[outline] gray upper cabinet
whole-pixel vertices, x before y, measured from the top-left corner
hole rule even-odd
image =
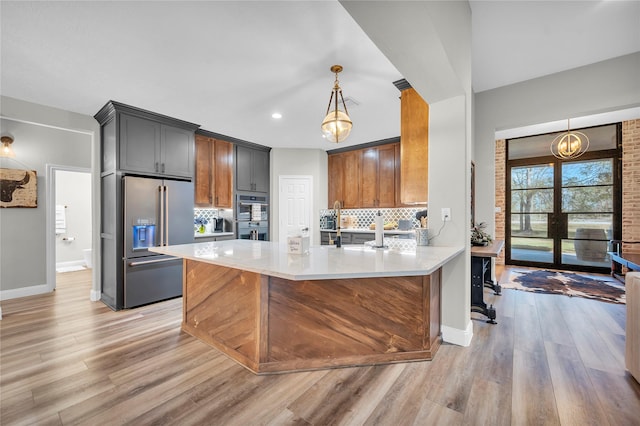
[[[133,116],[129,116],[121,113],[120,120],[120,169],[135,172],[158,173],[160,169],[160,123]]]
[[[169,126],[161,125],[161,138],[160,163],[164,174],[176,176],[193,177],[195,161],[194,152],[194,132]]]
[[[236,187],[238,191],[265,192],[269,192],[269,152],[264,150],[255,149],[238,145],[236,147]]]
[[[195,124],[112,101],[110,101],[94,116],[102,126],[102,174],[118,172],[159,177],[170,177],[193,180],[195,164],[195,131],[199,126]]]
[[[194,132],[170,126],[138,117],[121,114],[120,137],[120,169],[126,171],[174,176],[193,178],[194,164]]]

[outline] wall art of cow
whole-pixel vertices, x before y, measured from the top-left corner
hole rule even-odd
[[[19,207],[26,207],[33,208],[37,207],[37,176],[35,170],[24,170],[0,168],[0,208]]]

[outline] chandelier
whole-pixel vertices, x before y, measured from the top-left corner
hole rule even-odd
[[[326,139],[332,142],[337,143],[344,141],[349,135],[352,128],[352,122],[349,117],[340,86],[338,80],[338,75],[344,68],[340,65],[333,65],[330,69],[335,75],[335,82],[332,90],[326,115],[322,123],[321,127],[323,135]],[[343,110],[339,110],[338,95],[342,103]],[[331,109],[333,103],[333,111]]]
[[[570,121],[568,118],[568,128],[567,132],[562,133],[555,138],[552,142],[550,148],[553,155],[558,158],[567,160],[577,158],[586,152],[589,146],[589,138],[584,133],[570,130]]]

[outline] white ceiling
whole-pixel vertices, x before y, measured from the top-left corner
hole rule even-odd
[[[337,62],[345,67],[339,79],[345,96],[360,103],[348,109],[355,126],[350,137],[340,147],[399,136],[399,93],[392,82],[403,77],[376,47],[337,1],[311,1],[81,2],[29,2],[1,0],[1,91],[3,95],[92,116],[110,99],[199,124],[204,129],[272,147],[333,149],[337,147],[321,138],[319,126],[325,114],[334,78],[328,68]],[[640,51],[640,2],[636,1],[512,1],[472,1],[473,87],[478,92]],[[279,122],[270,117],[276,110],[284,116]]]

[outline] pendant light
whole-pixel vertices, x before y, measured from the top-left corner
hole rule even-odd
[[[323,135],[326,139],[332,142],[337,143],[344,141],[349,135],[352,128],[352,122],[349,117],[340,86],[338,80],[338,75],[344,68],[340,65],[333,65],[330,69],[335,75],[335,82],[332,90],[326,115],[322,123],[321,127]],[[339,110],[338,95],[342,103],[343,110]],[[331,109],[333,103],[333,110]]]
[[[0,139],[2,146],[0,149],[0,157],[11,158],[15,158],[15,154],[11,147],[11,143],[12,144],[14,140],[12,137],[8,136],[2,136]]]
[[[568,128],[567,132],[562,133],[553,140],[550,148],[553,155],[560,159],[568,160],[577,158],[586,152],[589,146],[589,138],[584,133],[570,130],[570,121],[568,118]]]

